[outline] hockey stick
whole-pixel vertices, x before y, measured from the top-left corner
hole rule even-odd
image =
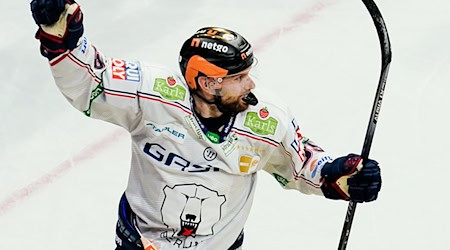
[[[379,115],[384,94],[384,91],[392,55],[390,42],[386,26],[379,10],[373,0],[362,0],[370,14],[375,25],[380,43],[382,59],[381,62],[381,72],[375,98],[373,105],[367,130],[361,155],[364,163],[368,158],[373,138]],[[345,250],[347,245],[352,223],[354,216],[357,204],[356,202],[350,201],[348,207],[342,232],[338,248],[338,250]]]

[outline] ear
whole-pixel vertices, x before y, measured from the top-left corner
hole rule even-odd
[[[219,83],[217,79],[209,77],[204,76],[200,76],[199,78],[198,76],[198,84],[199,86],[202,90],[203,91],[207,93],[214,94],[216,93],[216,90],[220,90],[222,87],[222,83]]]
[[[210,85],[209,82],[210,80],[205,76],[200,76],[197,78],[197,82],[198,90],[203,96],[207,97],[213,93],[210,89],[209,86]]]
[[[200,89],[204,91],[209,92],[208,89],[209,89],[208,86],[209,85],[208,82],[208,78],[204,76],[199,76],[197,79],[198,85]]]

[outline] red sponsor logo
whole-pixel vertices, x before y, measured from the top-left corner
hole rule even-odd
[[[167,81],[170,86],[174,86],[176,83],[176,81],[173,76],[169,76],[167,79]]]
[[[263,107],[263,108],[259,110],[259,115],[261,119],[265,119],[269,116],[269,112],[267,108],[268,107]]]
[[[129,62],[119,59],[112,59],[112,77],[115,79],[133,81],[140,81],[140,74],[139,67],[137,64]]]

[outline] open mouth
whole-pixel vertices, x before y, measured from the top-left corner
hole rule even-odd
[[[190,221],[182,220],[181,223],[181,230],[179,234],[179,235],[186,236],[190,236],[195,234],[197,229],[199,225],[199,223],[192,222]]]

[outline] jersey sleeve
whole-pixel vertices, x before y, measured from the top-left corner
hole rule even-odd
[[[57,86],[72,106],[85,114],[86,116],[110,122],[120,126],[130,131],[137,125],[141,114],[138,97],[138,92],[142,85],[142,73],[140,63],[111,58],[106,58],[95,46],[90,43],[86,37],[82,37],[77,47],[71,51],[67,51],[59,56],[50,61],[51,70]]]
[[[321,169],[326,162],[332,159],[325,151],[310,140],[302,135],[300,128],[295,119],[292,118],[290,122],[287,126],[285,134],[278,148],[273,151],[271,157],[263,169],[274,176],[281,186],[286,189],[294,189],[306,194],[310,194],[323,195],[323,194],[320,188],[321,184],[321,178],[320,173]]]

